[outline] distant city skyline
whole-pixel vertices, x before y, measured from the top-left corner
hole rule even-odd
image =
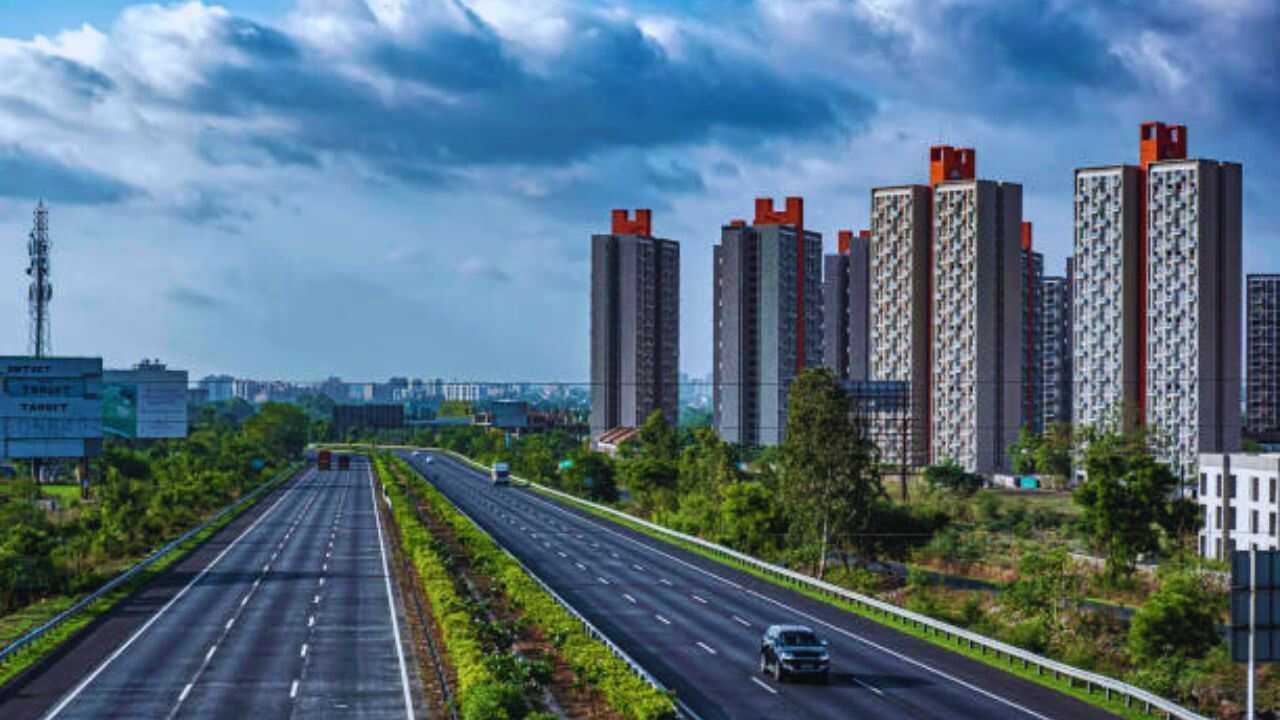
[[[999,5],[902,3],[893,5],[626,1],[604,8],[588,2],[487,0],[462,6],[442,0],[283,0],[150,6],[114,0],[0,7],[0,244],[0,317],[10,318],[0,351],[25,351],[25,239],[37,199],[49,204],[56,283],[52,335],[55,355],[100,355],[114,367],[151,355],[200,375],[385,377],[417,365],[451,377],[584,381],[589,377],[589,238],[613,207],[652,207],[655,234],[681,241],[681,368],[701,378],[712,366],[712,245],[746,197],[803,195],[809,228],[822,232],[832,253],[837,229],[866,226],[870,189],[914,177],[929,144],[979,148],[978,175],[1020,183],[1047,275],[1061,275],[1072,238],[1072,171],[1131,155],[1133,127],[1155,118],[1187,123],[1196,155],[1246,163],[1243,268],[1249,273],[1280,272],[1280,210],[1264,200],[1276,195],[1280,90],[1267,80],[1280,11],[1260,0],[1212,9],[1198,5],[1147,10],[1101,3]],[[800,42],[813,52],[779,52]]]

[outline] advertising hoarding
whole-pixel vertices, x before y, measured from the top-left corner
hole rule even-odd
[[[187,371],[148,368],[129,370],[107,370],[103,379],[103,415],[104,431],[108,436],[140,439],[185,438],[188,430],[187,403]]]
[[[0,457],[25,459],[46,458],[78,458],[101,454],[102,432],[102,358],[39,358],[23,356],[0,356]]]

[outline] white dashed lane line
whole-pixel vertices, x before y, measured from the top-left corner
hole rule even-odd
[[[758,678],[752,676],[751,679],[755,684],[771,694],[777,695],[778,691],[774,688],[769,685]]]
[[[718,654],[716,650],[708,645],[700,641],[696,642],[696,644],[705,651],[710,654],[714,655]]]
[[[751,627],[752,625],[750,622],[738,616],[732,616],[734,621],[746,627]]]
[[[627,601],[635,605],[637,602],[635,598],[629,594],[624,593],[623,596]]]
[[[697,595],[691,595],[690,597],[695,601],[701,604],[708,604],[707,600]]]
[[[660,615],[655,615],[655,618],[660,622],[666,625],[671,625],[670,621],[664,617]]]

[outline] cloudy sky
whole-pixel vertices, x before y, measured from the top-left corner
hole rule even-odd
[[[134,4],[117,0],[0,1],[0,239],[2,353],[26,352],[25,238],[37,197],[50,204],[55,253],[54,350],[60,354],[102,354],[112,366],[156,356],[191,371],[305,379],[336,373],[352,379],[379,379],[394,373],[462,378],[583,381],[588,375],[588,235],[606,229],[611,207],[653,207],[656,233],[682,241],[682,365],[698,375],[710,368],[710,250],[722,221],[749,214],[754,196],[805,195],[808,224],[834,242],[835,229],[865,227],[871,186],[925,181],[927,145],[939,142],[977,147],[979,176],[1024,183],[1025,207],[1050,272],[1059,274],[1070,245],[1071,171],[1078,166],[1137,161],[1137,124],[1152,118],[1188,124],[1191,155],[1244,162],[1246,271],[1280,271],[1280,188],[1280,10],[1273,0],[1223,0],[1179,3],[1051,1],[1016,4],[959,0],[232,0],[224,4]]]

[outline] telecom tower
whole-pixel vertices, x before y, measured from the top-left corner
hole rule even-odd
[[[51,271],[51,242],[48,232],[48,210],[40,200],[34,212],[34,224],[29,236],[28,246],[30,263],[26,272],[31,278],[29,289],[29,342],[31,354],[36,357],[45,357],[51,351],[51,338],[49,308],[52,296]]]

